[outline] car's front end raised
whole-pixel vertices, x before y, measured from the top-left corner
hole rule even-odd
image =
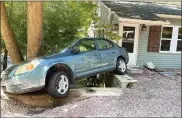
[[[43,63],[44,60],[39,59],[35,59],[35,60],[30,61],[23,64],[11,66],[11,67],[3,71],[1,75],[1,88],[5,91],[9,93],[18,94],[23,93],[30,92],[42,89],[45,85],[45,79],[47,67],[46,69]]]

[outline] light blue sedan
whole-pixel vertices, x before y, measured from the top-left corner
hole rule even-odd
[[[27,61],[19,65],[14,65],[8,68],[2,72],[1,77],[1,86],[4,91],[9,93],[18,94],[36,91],[46,87],[50,96],[57,98],[58,97],[63,97],[67,95],[69,91],[70,84],[75,84],[75,79],[87,77],[95,75],[104,72],[113,71],[113,70],[119,74],[125,74],[127,70],[127,64],[129,60],[127,52],[125,48],[120,47],[116,44],[110,40],[103,38],[83,38],[73,44],[59,53],[54,55],[44,57],[40,57],[32,60]]]

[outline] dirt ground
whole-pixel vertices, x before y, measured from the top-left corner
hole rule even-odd
[[[102,116],[109,117],[166,117],[181,117],[181,75],[177,75],[170,77],[166,77],[161,75],[156,72],[150,71],[145,69],[138,73],[130,73],[128,74],[139,81],[139,82],[131,88],[124,89],[124,93],[120,96],[116,97],[112,96],[92,97],[85,99],[81,99],[66,103],[56,107],[47,109],[41,108],[33,108],[24,105],[17,101],[9,99],[2,97],[1,100],[1,116],[4,117],[12,116],[17,117],[21,117],[25,116],[30,117],[52,117],[50,116],[57,117],[102,117]],[[177,73],[179,70],[168,69],[167,71],[169,71]]]

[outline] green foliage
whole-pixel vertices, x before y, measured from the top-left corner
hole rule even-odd
[[[109,38],[107,39],[116,40],[120,40],[121,39],[121,35],[120,37],[117,33],[113,32],[112,28],[112,24],[99,24],[95,26],[95,27],[97,31],[102,30],[104,30],[104,33],[101,35],[105,35],[103,36]],[[98,31],[97,33],[99,33]],[[99,23],[99,20],[98,21]]]
[[[73,40],[77,40],[78,38],[76,37],[83,37],[87,36],[87,31],[89,27],[91,22],[95,17],[95,15],[96,5],[91,2],[61,1],[56,1],[52,2],[43,2],[43,11],[44,9],[43,16],[44,16],[43,21],[43,40],[41,50],[41,54],[39,55],[47,55],[58,52],[62,49],[66,47],[71,44]],[[24,55],[26,55],[27,39],[27,2],[16,2],[10,1],[12,2],[6,2],[6,6],[8,15],[9,22],[15,34],[17,40]]]
[[[105,82],[103,77],[94,77],[93,75],[93,77],[78,79],[76,82],[76,83],[78,86],[79,87],[104,87]]]
[[[76,37],[83,37],[87,36],[87,31],[92,20],[95,10],[95,5],[94,5],[90,2],[66,2],[60,1],[58,2],[44,2],[44,22],[43,27],[44,25],[44,31],[43,36],[44,42],[42,46],[42,55],[45,55],[53,53],[55,51],[59,52],[62,49],[66,47],[72,43],[73,41],[79,39]],[[45,45],[48,44],[53,49],[49,49],[51,48]]]

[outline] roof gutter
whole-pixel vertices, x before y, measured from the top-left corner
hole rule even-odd
[[[164,18],[168,18],[181,19],[181,16],[179,15],[173,15],[161,14],[155,14],[158,16]]]
[[[120,16],[119,21],[122,22],[128,22],[132,23],[130,22],[135,23],[141,24],[154,25],[168,25],[172,22],[166,21],[158,21],[144,20],[136,19],[122,18]]]

